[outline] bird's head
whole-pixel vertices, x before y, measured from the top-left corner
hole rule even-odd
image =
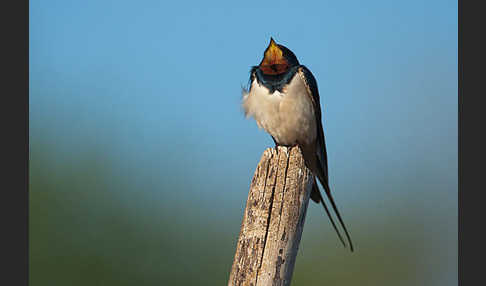
[[[299,65],[297,58],[294,53],[284,46],[278,44],[271,38],[269,44],[264,53],[264,57],[259,65],[259,67],[264,74],[269,75],[277,75],[285,73],[291,68]]]

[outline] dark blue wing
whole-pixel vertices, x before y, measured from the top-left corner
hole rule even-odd
[[[328,164],[326,147],[325,142],[325,138],[322,124],[320,102],[319,94],[318,90],[317,83],[313,75],[308,68],[301,64],[301,70],[303,74],[312,97],[317,124],[317,143],[318,153],[321,164],[326,180],[328,180]]]
[[[299,70],[303,73],[308,90],[311,96],[311,99],[313,103],[317,126],[317,155],[319,157],[319,173],[321,173],[319,179],[325,190],[327,196],[336,214],[349,242],[351,251],[353,251],[353,245],[350,236],[339,212],[330,191],[328,175],[328,170],[327,155],[325,143],[324,133],[322,125],[321,117],[320,100],[316,80],[310,71],[305,66],[301,65]],[[340,234],[336,227],[332,218],[326,207],[318,189],[316,188],[318,193],[313,196],[315,198],[319,198],[323,205],[340,239],[344,243]]]

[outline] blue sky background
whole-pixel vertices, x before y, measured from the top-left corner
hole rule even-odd
[[[241,87],[247,84],[250,67],[259,63],[270,37],[291,49],[302,63],[312,71],[318,82],[329,161],[331,189],[358,247],[366,251],[365,239],[372,224],[384,233],[400,231],[415,233],[413,245],[421,244],[420,268],[431,270],[432,275],[418,274],[414,285],[456,285],[457,275],[457,1],[287,1],[263,3],[259,1],[230,2],[144,1],[30,1],[30,122],[31,162],[39,162],[39,170],[31,168],[31,176],[37,175],[47,180],[62,170],[75,175],[75,167],[89,154],[95,154],[98,166],[108,170],[104,187],[95,179],[93,185],[107,192],[107,200],[129,216],[155,217],[163,221],[182,216],[181,229],[192,225],[211,230],[224,226],[230,240],[223,265],[231,266],[234,236],[237,236],[250,181],[263,150],[273,145],[271,137],[257,127],[254,121],[245,119],[240,106]],[[319,251],[339,247],[321,208],[314,204],[309,210],[299,258],[310,257]],[[49,189],[69,201],[74,192],[87,192],[86,180],[80,177],[68,189],[60,186]],[[325,243],[309,253],[305,253],[306,244]],[[415,219],[409,228],[398,227],[411,216]],[[30,198],[34,207],[44,202]],[[186,209],[187,214],[168,211]],[[297,263],[295,280],[301,274]],[[33,180],[31,194],[37,192]]]

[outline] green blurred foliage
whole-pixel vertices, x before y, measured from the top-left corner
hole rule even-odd
[[[143,186],[135,187],[126,184],[110,167],[113,163],[97,149],[77,155],[76,160],[55,157],[55,150],[50,150],[47,144],[32,142],[30,152],[30,286],[81,285],[226,285],[241,221],[242,210],[234,210],[236,215],[220,218],[205,214],[205,209],[194,202],[185,200],[176,204],[171,201],[142,200]],[[352,231],[356,246],[356,252],[352,253],[341,247],[320,207],[312,204],[309,210],[293,277],[293,285],[434,285],[444,277],[455,277],[455,273],[447,274],[439,263],[434,270],[426,260],[430,256],[425,241],[427,229],[420,213],[409,206],[401,207],[392,204],[387,211],[389,217],[379,218],[363,213],[359,219],[353,220]],[[177,186],[169,185],[159,187],[162,193],[177,190]],[[119,195],[130,193],[129,200],[120,200]],[[444,257],[449,260],[455,257]]]

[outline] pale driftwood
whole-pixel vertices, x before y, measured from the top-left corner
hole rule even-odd
[[[254,174],[251,184],[229,280],[228,285],[262,286],[271,285],[290,285],[294,266],[303,228],[313,180],[312,174],[306,167],[299,147],[278,147],[278,152],[273,148],[266,149],[263,154]]]

